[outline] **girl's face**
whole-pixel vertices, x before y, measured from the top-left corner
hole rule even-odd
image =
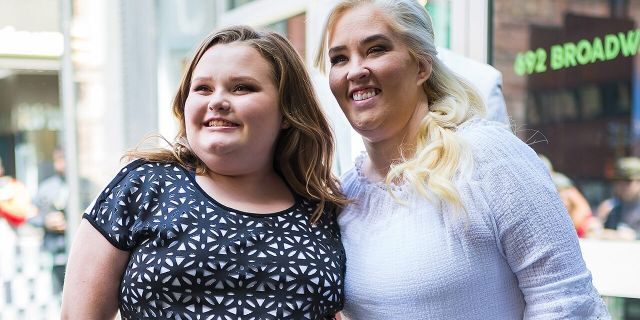
[[[194,153],[215,173],[232,175],[243,174],[258,170],[273,170],[273,153],[278,136],[283,126],[282,117],[280,112],[278,91],[274,82],[271,65],[251,46],[240,43],[214,45],[205,52],[193,71],[189,93],[185,103],[185,125],[187,140]]]
[[[389,17],[372,5],[362,5],[346,11],[339,17],[330,33],[328,54],[331,62],[329,76],[330,88],[341,108],[354,129],[370,142],[374,142],[405,134],[421,120],[427,112],[426,97],[421,86],[431,73],[431,63],[417,61],[410,53],[408,48],[388,25]]]

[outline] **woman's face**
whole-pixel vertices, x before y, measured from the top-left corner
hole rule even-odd
[[[341,108],[354,129],[370,142],[375,142],[406,134],[411,128],[416,126],[428,111],[426,97],[421,86],[430,74],[431,66],[428,62],[420,63],[410,53],[407,47],[396,33],[392,31],[387,22],[388,17],[378,9],[371,5],[362,5],[348,10],[339,17],[330,33],[328,54],[331,62],[331,68],[329,74],[330,88]]]
[[[279,106],[278,91],[273,80],[271,65],[251,46],[239,43],[215,45],[206,51],[193,71],[189,93],[185,103],[185,126],[187,139],[193,151],[212,171],[222,174],[241,174],[256,170],[272,168],[273,151],[278,136],[283,124]]]

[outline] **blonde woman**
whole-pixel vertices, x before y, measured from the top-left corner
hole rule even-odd
[[[316,63],[322,70],[327,70],[331,90],[353,128],[362,136],[366,151],[342,178],[343,192],[355,201],[344,209],[338,219],[347,256],[344,315],[352,320],[403,319],[583,319],[608,318],[605,306],[592,284],[590,272],[586,269],[571,222],[544,166],[533,151],[503,125],[481,119],[484,107],[477,93],[448,70],[437,58],[430,19],[426,11],[414,0],[355,0],[341,2],[331,11]]]
[[[123,319],[331,319],[342,308],[345,259],[334,212],[346,202],[331,172],[333,140],[329,126],[319,106],[301,59],[286,39],[272,32],[258,32],[246,27],[231,27],[211,34],[203,40],[185,73],[173,103],[173,111],[179,122],[179,132],[171,148],[130,153],[139,159],[125,166],[98,197],[93,208],[86,212],[71,250],[64,290],[62,311],[64,319],[113,319],[118,308]]]

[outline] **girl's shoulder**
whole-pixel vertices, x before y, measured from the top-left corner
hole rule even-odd
[[[149,175],[156,175],[183,176],[188,173],[188,170],[178,164],[166,162],[151,161],[143,159],[136,159],[127,164],[119,171],[118,176],[122,175],[135,176],[139,177]]]

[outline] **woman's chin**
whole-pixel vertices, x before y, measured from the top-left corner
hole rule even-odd
[[[370,135],[375,135],[377,130],[379,127],[378,122],[373,119],[362,119],[355,121],[351,121],[350,123],[353,129],[359,134],[365,137],[369,136]]]

